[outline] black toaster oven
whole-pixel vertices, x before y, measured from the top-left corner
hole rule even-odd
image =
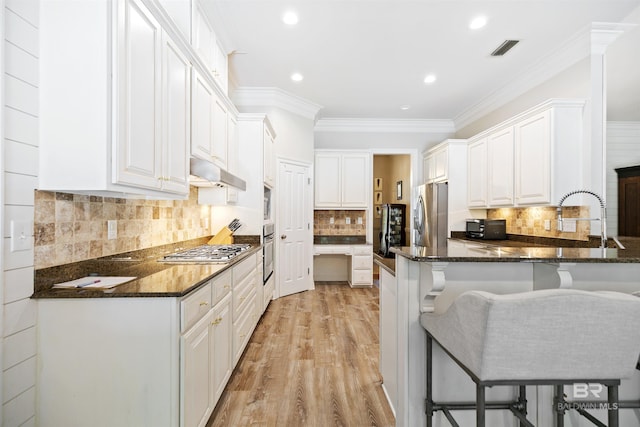
[[[466,237],[471,238],[489,240],[502,240],[506,239],[506,219],[466,219]]]

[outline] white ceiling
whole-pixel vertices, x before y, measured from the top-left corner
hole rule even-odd
[[[640,5],[640,0],[503,0],[499,1],[427,0],[204,0],[205,6],[228,49],[237,52],[230,57],[230,73],[235,87],[276,87],[323,106],[318,118],[449,119],[453,120],[527,72],[564,47],[593,22],[620,22]],[[490,53],[507,38],[522,41],[504,57],[491,57]],[[481,14],[488,18],[488,26],[474,31],[468,28],[469,20]],[[299,16],[299,23],[291,28],[281,21],[286,10],[295,10]],[[422,81],[428,73],[435,73],[438,80],[428,86]],[[289,78],[294,71],[303,74],[305,80],[295,83]],[[399,108],[404,105],[411,105],[405,112]]]

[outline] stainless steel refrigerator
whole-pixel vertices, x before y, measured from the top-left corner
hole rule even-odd
[[[413,217],[414,225],[413,245],[417,246],[438,248],[447,246],[448,230],[448,224],[447,220],[448,212],[448,187],[447,183],[434,183],[432,184],[425,184],[418,187]]]

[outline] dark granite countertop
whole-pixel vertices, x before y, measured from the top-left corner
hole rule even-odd
[[[391,258],[386,258],[380,255],[381,254],[374,253],[373,256],[374,262],[394,276],[395,276],[395,257]]]
[[[158,262],[160,258],[169,253],[204,244],[210,239],[207,237],[172,245],[166,245],[159,247],[106,257],[60,266],[35,271],[33,298],[79,298],[114,297],[182,297],[196,289],[212,278],[260,250],[259,238],[255,241],[245,241],[253,246],[226,264],[196,263],[181,264]],[[106,276],[136,276],[136,279],[110,289],[70,288],[53,288],[54,284],[76,279],[92,274]]]
[[[337,245],[342,244],[346,245],[361,244],[367,244],[365,235],[314,235],[314,244],[335,244]]]
[[[441,261],[446,262],[546,262],[555,263],[559,262],[592,263],[640,263],[640,250],[629,249],[625,250],[610,248],[605,249],[593,248],[558,247],[538,246],[523,246],[519,247],[509,246],[497,246],[493,244],[488,244],[484,241],[473,241],[453,239],[448,239],[448,247],[438,249],[419,247],[405,247],[391,248],[392,252],[414,261],[429,262]]]

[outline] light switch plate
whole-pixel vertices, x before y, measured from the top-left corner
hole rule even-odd
[[[551,228],[550,221],[551,220],[548,219],[544,220],[544,230],[549,231],[550,231]]]
[[[346,217],[345,221],[347,225],[351,224],[351,219],[350,217]]]
[[[330,217],[329,222],[330,224],[334,224],[334,217]]]
[[[32,249],[33,245],[33,223],[29,220],[12,220],[10,223],[10,247],[11,252],[27,250]]]
[[[117,220],[108,220],[107,223],[107,238],[108,240],[112,240],[117,238]]]
[[[577,221],[569,219],[564,219],[563,222],[563,227],[562,231],[565,232],[576,232],[577,230]]]
[[[360,224],[364,224],[363,223],[362,217],[358,217],[357,220],[357,224],[362,225]]]

